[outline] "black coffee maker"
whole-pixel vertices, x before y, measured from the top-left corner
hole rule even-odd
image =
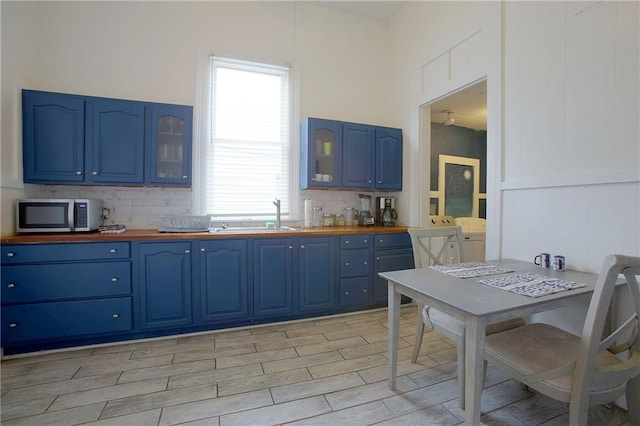
[[[395,226],[396,221],[398,217],[397,212],[395,209],[395,197],[376,197],[376,224],[382,226]]]

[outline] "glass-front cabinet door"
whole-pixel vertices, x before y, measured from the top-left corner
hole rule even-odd
[[[342,131],[343,127],[342,123],[337,121],[313,118],[308,118],[302,123],[301,166],[301,188],[334,188],[340,186],[341,180]]]
[[[151,140],[149,152],[148,170],[150,174],[149,182],[166,185],[191,186],[191,180],[192,118],[193,110],[190,106],[154,104],[151,107]]]

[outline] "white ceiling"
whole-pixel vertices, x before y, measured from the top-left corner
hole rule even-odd
[[[448,110],[455,111],[450,117],[455,119],[455,126],[470,128],[476,130],[486,130],[487,126],[487,110],[486,106],[487,98],[486,80],[461,90],[443,98],[431,104],[431,122],[443,123],[447,119],[447,115],[442,112]]]
[[[391,19],[406,2],[407,1],[337,1],[310,1],[309,3],[316,5],[330,8],[383,22],[389,22]]]

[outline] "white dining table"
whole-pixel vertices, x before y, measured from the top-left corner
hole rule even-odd
[[[483,383],[483,367],[486,325],[499,321],[530,315],[539,312],[561,307],[580,298],[589,300],[598,276],[594,274],[569,270],[559,271],[539,267],[533,263],[509,259],[503,259],[484,263],[514,270],[505,274],[463,279],[429,268],[403,270],[378,273],[383,278],[388,280],[388,348],[389,352],[388,385],[390,389],[395,389],[396,385],[401,295],[406,295],[416,301],[433,307],[466,323],[465,346],[465,360],[457,360],[465,363],[466,388],[465,393],[465,425],[476,425],[480,424],[480,401]],[[583,287],[534,298],[483,284],[477,281],[484,278],[497,278],[511,274],[529,272],[586,284]]]

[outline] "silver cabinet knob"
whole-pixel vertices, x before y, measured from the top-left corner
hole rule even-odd
[[[289,249],[293,249],[293,246],[289,245],[291,246],[288,246]]]
[[[119,278],[117,277],[112,277],[111,280],[113,282],[118,282],[119,280]]]
[[[10,283],[6,286],[9,288],[10,288],[10,289],[15,287],[15,283]]]
[[[190,251],[188,248],[186,251],[185,249],[185,254],[189,254],[190,252]]]
[[[17,327],[17,323],[10,323],[9,326],[9,328],[15,328]]]
[[[92,174],[92,175],[97,176],[98,174],[98,172],[97,171],[93,171]]]
[[[7,255],[7,257],[13,257],[16,255],[12,252],[8,252]]]
[[[367,261],[364,261],[363,264],[366,265],[367,265]]]
[[[206,251],[205,248],[201,248],[200,250],[201,252],[205,252]]]
[[[369,241],[366,239],[362,242],[366,243]]]
[[[349,244],[349,242],[351,241],[347,240],[346,239],[345,244]]]
[[[117,249],[110,249],[109,252],[112,253],[116,253],[117,251]]]
[[[112,317],[115,319],[119,318],[119,314],[115,313],[111,315],[113,316]]]
[[[302,244],[300,248],[303,249],[306,247],[303,245]]]
[[[183,175],[182,177],[183,179],[187,179],[189,177],[187,175]]]
[[[82,171],[76,171],[75,174],[78,175],[82,175]]]
[[[363,289],[363,293],[366,293],[367,291],[367,289]]]
[[[345,262],[345,266],[350,266],[350,263],[349,262]]]
[[[346,290],[344,294],[346,295],[349,295],[349,292],[347,291]]]

